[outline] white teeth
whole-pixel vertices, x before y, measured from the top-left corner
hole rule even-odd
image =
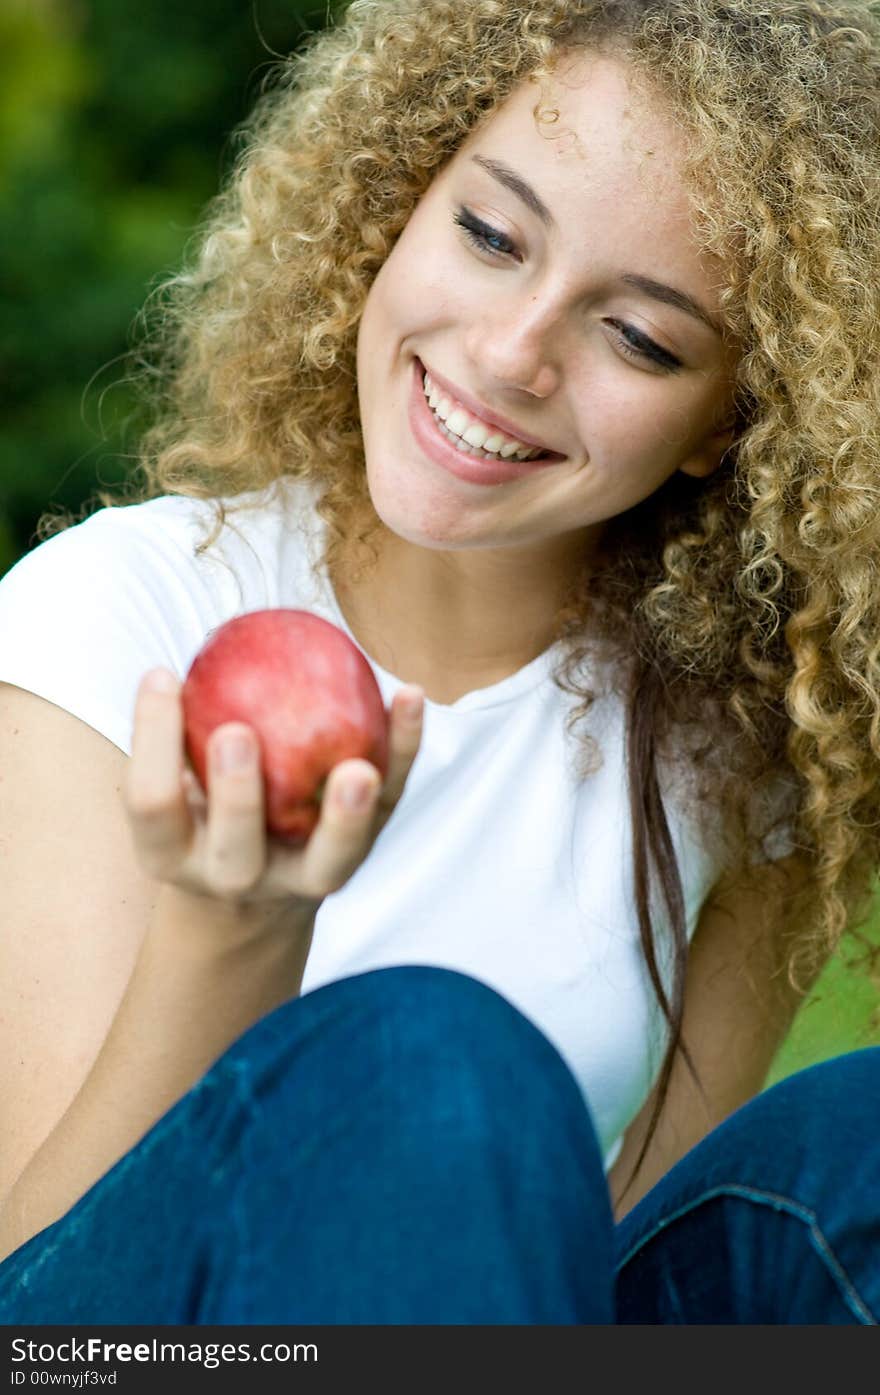
[[[461,433],[464,440],[469,444],[475,447],[483,447],[490,433],[486,427],[472,423],[466,430]]]
[[[520,441],[506,436],[498,432],[491,434],[491,429],[473,418],[464,410],[444,395],[426,372],[423,380],[425,395],[441,431],[463,451],[480,457],[495,455],[507,459],[525,460],[535,458],[543,453],[541,449],[527,446]]]
[[[470,419],[465,411],[459,408],[455,408],[446,418],[446,424],[449,430],[450,430],[461,437],[470,423]]]
[[[478,459],[484,459],[488,458],[485,451],[481,449],[471,447],[460,437],[449,431],[441,421],[436,420],[436,424],[442,435],[462,453]]]

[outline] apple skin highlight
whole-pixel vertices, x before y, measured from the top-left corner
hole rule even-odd
[[[214,631],[193,660],[182,688],[185,751],[204,790],[208,790],[208,740],[217,727],[236,720],[252,727],[258,739],[266,802],[266,829],[270,835],[293,846],[304,845],[318,821],[323,786],[332,768],[343,760],[360,757],[372,763],[385,780],[389,758],[389,718],[374,673],[363,653],[341,629],[311,612],[289,608],[257,610],[231,619]]]

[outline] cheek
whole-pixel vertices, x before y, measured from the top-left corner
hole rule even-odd
[[[376,279],[367,302],[375,295],[376,309],[384,320],[414,329],[428,327],[438,316],[443,317],[455,310],[462,297],[460,286],[461,271],[445,227],[427,205],[423,204],[414,213]]]
[[[384,348],[393,350],[396,343],[411,332],[415,309],[419,302],[419,298],[401,262],[392,263],[389,259],[374,282],[366,299],[358,334],[358,371],[368,373],[375,362],[376,355],[381,355]]]
[[[586,476],[589,493],[597,492],[612,515],[633,506],[651,495],[673,474],[687,454],[687,440],[680,423],[672,413],[659,411],[655,405],[642,399],[634,401],[625,391],[604,396],[600,406],[580,423],[580,438],[587,456]]]
[[[359,367],[361,358],[367,359],[372,350],[372,341],[383,322],[386,316],[387,287],[388,283],[387,276],[390,263],[386,263],[380,270],[367,295],[361,317],[358,333],[358,345]]]
[[[671,394],[663,391],[649,391],[633,377],[617,374],[607,394],[603,394],[600,407],[584,420],[583,430],[601,444],[602,455],[611,462],[640,462],[647,479],[656,478],[662,481],[679,460],[687,457],[705,436],[704,406],[689,396],[686,400],[670,401]]]

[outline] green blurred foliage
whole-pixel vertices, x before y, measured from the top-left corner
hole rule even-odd
[[[877,1003],[880,962],[880,901],[875,893],[875,910],[870,925],[857,934],[852,932],[844,938],[800,1008],[791,1029],[777,1055],[766,1082],[768,1086],[801,1069],[847,1051],[880,1045],[880,1008]]]
[[[0,0],[0,555],[0,575],[34,543],[34,524],[46,508],[76,510],[101,487],[114,485],[127,476],[134,401],[125,384],[123,357],[130,346],[133,322],[154,283],[177,266],[193,227],[232,159],[231,131],[247,115],[270,68],[325,20],[326,4],[305,0],[144,0],[128,7],[117,0]]]

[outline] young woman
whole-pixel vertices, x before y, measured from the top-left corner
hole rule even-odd
[[[2,930],[0,1316],[6,1322],[875,1323],[880,1313],[879,1049],[842,1056],[759,1093],[804,992],[846,926],[866,916],[880,847],[878,479],[880,448],[880,19],[863,0],[358,0],[289,67],[255,114],[237,171],[208,219],[197,258],[162,301],[166,375],[137,490],[41,542],[0,584]],[[342,626],[366,652],[391,710],[393,761],[385,784],[365,762],[341,762],[328,782],[315,835],[296,853],[264,838],[258,742],[245,723],[219,730],[205,798],[184,766],[180,682],[209,631],[237,613],[279,605],[309,608]]]

